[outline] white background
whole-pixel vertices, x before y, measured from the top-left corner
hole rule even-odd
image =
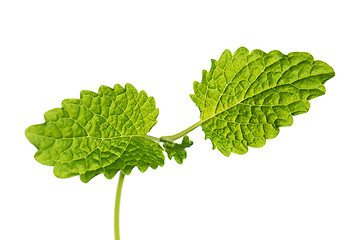
[[[286,54],[293,51],[308,51],[317,59],[325,61],[335,69],[336,76],[326,83],[327,94],[312,101],[309,113],[294,117],[294,126],[281,129],[279,136],[258,149],[251,148],[246,155],[232,155],[228,158],[211,149],[210,140],[204,141],[204,135],[200,128],[189,134],[194,143],[183,166],[167,159],[165,166],[142,174],[136,169],[125,179],[121,205],[121,240],[194,240],[204,239],[211,240],[256,240],[275,239],[280,240],[361,239],[361,218],[360,95],[360,8],[355,1],[306,1],[187,1],[84,1],[74,0],[52,1],[27,1],[5,0],[0,2],[0,134],[0,204],[0,239],[70,240],[75,239],[113,239],[113,210],[117,178],[110,180],[98,176],[85,185],[76,177],[64,180],[54,177],[51,168],[34,161],[35,147],[25,139],[24,130],[30,125],[44,122],[42,113],[59,106],[64,98],[79,98],[79,92],[84,89],[97,91],[99,86],[130,83],[154,97],[160,110],[157,124],[150,133],[155,136],[174,134],[198,121],[199,112],[189,97],[194,80],[201,81],[201,69],[210,69],[210,58],[217,59],[226,47],[233,52],[240,46],[267,52],[276,49]]]

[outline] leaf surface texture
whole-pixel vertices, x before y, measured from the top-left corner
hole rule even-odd
[[[104,86],[100,87],[98,93],[90,91],[81,91],[80,99],[67,99],[62,102],[62,108],[56,108],[44,113],[45,123],[31,126],[25,132],[27,138],[38,149],[34,159],[45,165],[54,166],[54,174],[60,178],[66,178],[78,175],[83,182],[88,182],[95,176],[102,173],[109,179],[114,177],[116,173],[120,170],[129,175],[136,165],[141,172],[146,171],[148,167],[155,168],[164,165],[164,159],[163,148],[156,142],[150,139],[147,134],[155,124],[159,111],[156,107],[154,97],[148,97],[144,91],[139,92],[130,84],[126,84],[124,88],[118,84],[111,88]]]
[[[324,83],[335,75],[333,69],[323,61],[315,61],[309,53],[301,52],[295,52],[285,55],[278,51],[272,51],[267,54],[259,49],[249,52],[247,48],[241,47],[232,54],[229,50],[224,51],[218,61],[213,60],[210,71],[203,70],[201,82],[194,81],[194,93],[190,96],[201,112],[200,118],[202,128],[205,133],[205,139],[210,138],[214,148],[219,149],[224,155],[228,156],[232,153],[243,154],[248,151],[248,146],[255,147],[261,147],[266,143],[266,139],[272,139],[278,135],[280,127],[289,126],[294,122],[292,116],[308,112],[310,105],[309,100],[325,94]]]

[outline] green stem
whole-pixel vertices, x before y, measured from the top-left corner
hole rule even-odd
[[[114,228],[115,240],[120,240],[119,225],[119,212],[121,195],[122,187],[124,180],[125,175],[124,174],[121,170],[120,173],[119,180],[118,182],[116,196],[115,204],[114,217]]]
[[[178,139],[182,137],[193,130],[198,127],[202,124],[202,121],[199,121],[188,128],[176,134],[168,136],[164,136],[160,138],[161,143],[162,142],[173,141]]]
[[[160,138],[155,137],[150,135],[146,135],[147,138],[154,141],[159,142],[160,142]]]

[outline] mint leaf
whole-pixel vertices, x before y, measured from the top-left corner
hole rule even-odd
[[[167,153],[168,158],[170,159],[173,157],[178,164],[182,164],[184,160],[187,156],[187,152],[186,152],[185,148],[191,147],[193,144],[193,143],[189,138],[187,135],[185,135],[182,140],[181,144],[176,143],[172,142],[165,142],[163,145],[164,148]]]
[[[98,93],[87,91],[81,91],[80,99],[67,99],[62,102],[62,108],[55,108],[45,113],[45,123],[31,126],[25,132],[27,138],[38,150],[35,155],[35,159],[40,163],[54,167],[54,175],[60,178],[66,178],[78,175],[83,182],[87,182],[97,175],[103,173],[109,179],[113,178],[119,170],[129,175],[136,165],[141,172],[146,171],[148,167],[155,168],[164,165],[164,156],[162,147],[146,135],[155,124],[159,111],[156,107],[154,97],[148,97],[144,91],[139,92],[130,84],[126,84],[124,88],[117,84],[113,89],[105,86],[101,86]]]
[[[249,53],[248,49],[241,47],[233,55],[229,50],[225,50],[218,61],[212,59],[212,65],[210,71],[203,70],[201,83],[194,81],[194,93],[191,97],[198,107],[201,113],[200,117],[202,129],[205,133],[205,137],[211,140],[214,148],[218,148],[224,155],[228,156],[232,153],[243,154],[248,151],[248,146],[255,147],[261,147],[266,143],[266,139],[272,139],[278,135],[280,127],[292,125],[294,115],[305,113],[309,110],[310,104],[308,100],[325,94],[324,83],[335,75],[333,69],[327,64],[321,61],[315,61],[309,53],[301,52],[296,52],[285,55],[278,51],[272,51],[267,54],[260,50],[255,50]]]

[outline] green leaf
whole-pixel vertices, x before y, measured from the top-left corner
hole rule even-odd
[[[124,88],[117,84],[113,89],[106,86],[101,86],[98,93],[87,91],[81,91],[80,99],[67,99],[62,102],[62,108],[55,108],[45,113],[45,123],[31,126],[25,130],[26,137],[38,150],[35,155],[35,159],[40,163],[54,167],[54,175],[60,178],[66,178],[78,175],[83,182],[88,182],[95,176],[102,173],[109,179],[113,178],[119,170],[129,175],[136,165],[141,172],[146,171],[148,167],[155,168],[164,165],[164,156],[162,147],[146,135],[155,124],[159,111],[156,107],[154,97],[148,97],[144,91],[139,92],[130,84],[126,84]]]
[[[190,96],[201,112],[200,116],[202,129],[205,133],[205,139],[210,138],[214,148],[218,148],[224,155],[228,156],[232,153],[243,154],[248,151],[248,146],[255,147],[261,147],[266,143],[266,139],[272,139],[278,135],[280,127],[292,125],[294,115],[305,113],[309,110],[310,104],[308,100],[325,94],[324,83],[335,75],[333,69],[327,64],[321,61],[315,61],[309,53],[301,52],[295,52],[285,55],[278,51],[272,51],[267,54],[260,50],[255,50],[250,53],[246,48],[241,47],[233,55],[229,50],[225,50],[218,61],[212,59],[212,65],[210,71],[203,70],[201,83],[194,81],[194,90],[195,94]]]
[[[165,142],[163,145],[164,148],[167,153],[168,158],[171,159],[173,156],[177,163],[182,164],[184,160],[187,156],[187,152],[186,152],[185,148],[191,147],[193,144],[193,143],[189,138],[187,135],[185,135],[182,140],[181,144],[176,143],[172,142]]]

